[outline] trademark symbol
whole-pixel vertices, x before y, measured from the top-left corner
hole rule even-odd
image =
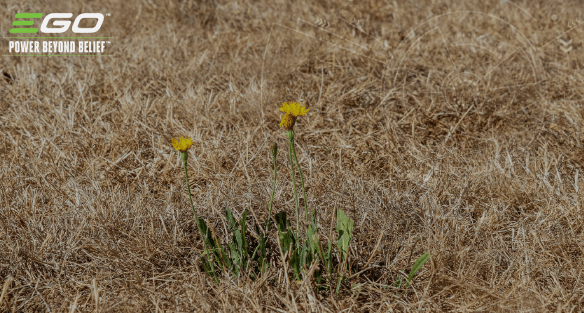
[[[112,42],[108,41],[107,40],[107,44],[110,44]]]
[[[106,16],[111,16],[111,14],[110,13],[106,13]]]

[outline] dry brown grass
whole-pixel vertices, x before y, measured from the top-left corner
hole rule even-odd
[[[101,33],[114,36],[111,57],[0,58],[0,68],[14,79],[0,76],[0,284],[0,312],[62,312],[254,311],[383,312],[387,311],[576,312],[584,311],[583,242],[583,85],[582,27],[562,38],[572,38],[574,49],[567,56],[556,41],[539,51],[545,83],[491,95],[485,104],[469,109],[448,104],[443,97],[412,93],[430,82],[432,72],[447,73],[440,49],[422,49],[405,59],[405,89],[384,78],[396,73],[396,65],[388,59],[412,28],[430,16],[452,11],[480,11],[499,16],[529,35],[537,33],[541,44],[567,26],[547,23],[551,11],[581,15],[581,2],[517,1],[533,18],[512,4],[493,1],[412,2],[408,1],[321,1],[302,3],[263,1],[164,1],[160,0],[92,1],[4,1],[0,31],[6,37],[14,12],[113,12]],[[280,102],[299,99],[305,101],[312,112],[296,126],[300,161],[307,177],[309,205],[317,208],[321,235],[329,238],[334,209],[342,209],[356,221],[356,236],[351,249],[351,265],[362,270],[380,236],[381,244],[370,265],[375,267],[348,283],[339,296],[285,285],[279,260],[273,256],[270,271],[260,281],[222,281],[218,285],[198,269],[197,257],[202,250],[185,191],[179,158],[169,145],[171,136],[190,135],[195,143],[189,169],[196,208],[221,236],[224,232],[223,207],[229,207],[238,215],[250,208],[261,221],[266,219],[271,184],[269,143],[275,141],[285,148],[286,136],[277,127]],[[287,159],[281,151],[275,211],[293,210]],[[423,251],[433,256],[405,292],[392,288],[400,270],[407,269]],[[513,60],[497,70],[491,82],[520,81],[529,75],[528,64]],[[330,32],[374,48],[363,49],[305,23],[297,24],[296,17],[312,22],[318,17],[331,21]],[[466,68],[477,72],[493,65],[493,60],[481,55],[471,58],[452,54]],[[454,23],[461,32],[498,35],[489,25],[466,20]],[[341,22],[338,15],[350,21],[355,17],[380,43]],[[423,47],[441,47],[439,36],[422,39]],[[282,26],[300,30],[323,41],[293,31]]]

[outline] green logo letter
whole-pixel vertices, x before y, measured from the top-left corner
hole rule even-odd
[[[10,33],[16,34],[21,33],[37,33],[39,29],[35,28],[12,28],[11,30],[10,28]],[[27,18],[42,18],[43,14],[41,13],[17,13],[15,16],[16,19]],[[14,21],[12,25],[15,26],[30,26],[34,24],[34,21]]]

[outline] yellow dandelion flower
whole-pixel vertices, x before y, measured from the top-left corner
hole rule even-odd
[[[289,114],[295,118],[299,116],[307,114],[309,110],[302,104],[298,102],[292,101],[290,101],[286,103],[281,104],[280,111],[285,112],[283,113]]]
[[[187,138],[180,136],[180,137],[172,139],[172,146],[178,151],[182,152],[186,152],[190,149],[193,144],[191,139],[187,137]]]
[[[295,122],[295,117],[289,114],[285,114],[281,116],[281,120],[280,127],[288,130],[292,130]]]

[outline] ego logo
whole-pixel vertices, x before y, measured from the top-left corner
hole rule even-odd
[[[100,13],[84,13],[77,16],[73,23],[72,30],[75,33],[96,33],[101,27],[104,20],[104,15]],[[71,13],[51,13],[45,17],[41,25],[40,31],[43,33],[62,33],[67,31],[71,25],[71,21],[67,20],[56,20],[52,22],[52,27],[48,27],[52,19],[69,19],[74,15]],[[15,16],[16,19],[34,19],[43,17],[43,13],[17,13]],[[10,33],[16,34],[21,33],[38,33],[38,28],[10,28]],[[97,22],[95,26],[90,28],[85,28],[78,26],[83,19],[97,19]],[[32,26],[35,22],[26,20],[22,21],[17,20],[11,25],[16,26]]]

